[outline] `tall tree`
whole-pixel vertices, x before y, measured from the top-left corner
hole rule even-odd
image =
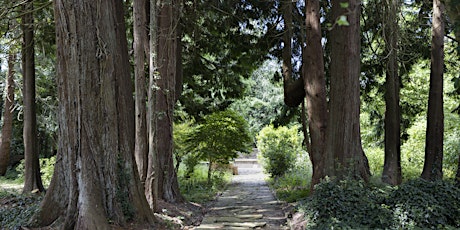
[[[145,183],[147,173],[148,161],[148,144],[147,121],[147,113],[146,100],[147,94],[145,70],[145,58],[149,55],[147,31],[147,17],[146,12],[147,0],[133,0],[133,10],[134,24],[133,22],[134,40],[133,44],[134,50],[134,62],[135,84],[135,127],[136,131],[135,144],[135,157],[141,182]]]
[[[303,75],[305,84],[306,100],[306,107],[308,115],[308,120],[310,143],[309,155],[313,166],[313,172],[311,185],[312,187],[327,175],[325,161],[326,154],[324,154],[327,123],[327,107],[325,78],[324,71],[323,50],[321,42],[322,38],[320,19],[320,8],[318,0],[306,0],[306,46],[303,55]]]
[[[326,148],[325,153],[328,160],[334,160],[334,163],[326,162],[327,170],[334,173],[337,177],[343,177],[347,175],[354,177],[358,177],[367,180],[370,175],[369,164],[362,148],[360,133],[360,86],[359,82],[360,70],[360,1],[354,0],[332,0],[332,18],[336,20],[331,30],[329,39],[331,43],[330,84],[330,100],[328,122],[326,137]],[[344,19],[345,16],[347,20],[345,24]]]
[[[22,58],[23,78],[24,123],[23,128],[24,150],[25,160],[24,185],[23,192],[25,193],[37,190],[44,191],[44,189],[41,178],[39,164],[39,153],[37,147],[37,127],[35,95],[35,73],[34,30],[33,7],[33,0],[28,0],[23,3],[22,29],[23,31]]]
[[[5,175],[7,168],[9,164],[10,154],[10,150],[12,134],[13,122],[13,114],[14,92],[14,75],[15,73],[14,68],[14,64],[16,61],[16,56],[14,53],[10,53],[8,57],[8,74],[5,89],[5,99],[3,117],[3,125],[1,133],[0,142],[0,175]]]
[[[158,31],[157,14],[158,9],[157,0],[150,0],[149,17],[149,67],[148,102],[147,114],[148,130],[148,144],[147,175],[144,182],[145,192],[146,197],[151,209],[153,210],[157,210],[157,199],[159,198],[158,191],[158,179],[156,174],[158,173],[158,164],[157,155],[155,149],[156,144],[155,135],[156,126],[155,111],[155,81],[158,76],[157,49],[157,43],[158,45],[157,36]]]
[[[444,61],[444,32],[445,28],[443,15],[444,13],[444,4],[439,0],[433,0],[432,33],[431,61],[430,84],[428,104],[426,140],[425,151],[425,158],[424,165],[421,177],[427,180],[435,180],[442,179],[443,175],[442,169],[443,153],[444,117],[443,104],[443,83]]]
[[[176,80],[178,77],[177,66],[180,61],[177,57],[178,44],[178,36],[177,32],[180,1],[160,0],[158,4],[158,11],[157,21],[158,25],[156,50],[157,54],[157,65],[159,75],[155,80],[155,84],[154,91],[155,97],[153,109],[155,122],[154,120],[154,152],[157,156],[157,161],[156,178],[158,178],[158,197],[168,202],[182,202],[183,198],[180,193],[176,172],[174,169],[173,154],[173,114],[176,98]]]
[[[122,226],[131,221],[137,224],[153,224],[153,214],[148,205],[139,178],[134,157],[135,129],[133,88],[130,76],[126,36],[122,1],[112,0],[56,0],[55,5],[57,49],[57,66],[59,105],[59,149],[52,181],[38,212],[33,219],[36,225],[43,226],[54,224],[53,227],[65,229],[112,229],[113,225]]]
[[[392,185],[397,185],[402,182],[401,163],[401,148],[400,131],[401,115],[399,103],[400,81],[398,71],[399,67],[398,62],[398,37],[399,32],[398,19],[400,3],[398,0],[384,0],[383,3],[384,13],[383,30],[383,34],[385,42],[385,53],[387,58],[385,62],[386,81],[385,86],[386,90],[385,97],[386,106],[384,122],[385,126],[385,150],[384,167],[382,175],[382,181]]]
[[[284,100],[287,106],[296,107],[304,100],[305,94],[302,78],[296,79],[293,78],[292,52],[293,26],[293,2],[288,0],[283,0],[280,5],[284,20],[283,45],[282,54],[282,72],[283,78],[284,96]]]

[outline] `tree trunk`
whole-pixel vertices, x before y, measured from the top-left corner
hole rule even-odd
[[[177,60],[176,56],[178,47],[177,44],[177,33],[176,29],[178,21],[177,17],[178,13],[179,1],[160,1],[158,12],[158,44],[157,49],[159,77],[155,79],[155,97],[154,106],[155,132],[154,134],[155,144],[154,148],[157,155],[158,165],[157,175],[158,179],[158,193],[159,197],[170,203],[178,202],[182,202],[183,198],[180,193],[177,177],[174,167],[173,156],[173,114],[176,97]]]
[[[12,132],[13,120],[14,86],[14,64],[16,60],[16,54],[10,53],[8,57],[8,74],[5,88],[6,94],[4,106],[3,125],[1,134],[0,147],[0,176],[5,175],[9,164],[10,156],[10,151]]]
[[[423,170],[421,177],[427,180],[438,180],[442,179],[443,175],[442,169],[443,153],[444,115],[443,112],[443,83],[444,61],[444,18],[443,20],[444,6],[440,0],[433,0],[432,38],[431,59],[430,86],[429,93],[427,127],[425,153],[425,160]]]
[[[114,0],[88,0],[77,3],[71,0],[56,0],[55,4],[57,51],[57,65],[59,108],[59,149],[52,181],[38,213],[34,217],[35,225],[42,226],[52,225],[53,228],[66,229],[111,229],[113,225],[124,226],[128,221],[145,226],[153,223],[153,215],[146,200],[140,181],[134,157],[135,133],[134,102],[130,74],[122,2]]]
[[[149,146],[147,174],[145,185],[145,192],[147,200],[152,210],[157,210],[157,199],[159,198],[158,189],[158,179],[157,174],[159,169],[158,164],[156,148],[157,143],[155,137],[156,124],[155,115],[155,80],[158,76],[157,47],[158,42],[157,39],[158,27],[157,16],[158,0],[150,0],[149,29],[150,33],[149,40],[149,76],[148,99],[148,140]]]
[[[383,23],[384,25],[384,36],[386,47],[385,53],[387,58],[386,63],[386,90],[385,99],[386,103],[385,118],[385,152],[384,167],[382,175],[382,182],[392,185],[399,185],[402,181],[401,167],[400,132],[400,125],[401,115],[399,103],[399,93],[400,89],[399,85],[398,64],[398,23],[399,1],[395,0],[384,0],[384,10],[385,18]]]
[[[284,19],[284,27],[283,44],[282,57],[283,61],[282,66],[283,84],[284,90],[284,100],[285,104],[291,107],[296,107],[301,104],[304,100],[305,96],[304,84],[302,78],[295,80],[292,76],[293,69],[291,60],[292,56],[292,47],[291,43],[292,37],[292,17],[293,3],[290,1],[281,1],[281,8]]]
[[[309,130],[311,147],[309,153],[313,168],[311,187],[312,188],[324,178],[327,174],[325,162],[333,162],[324,158],[328,156],[324,154],[327,123],[327,110],[326,89],[324,71],[323,51],[321,41],[320,9],[318,0],[307,0],[306,5],[306,44],[305,51],[303,55],[303,74],[305,85]]]
[[[360,2],[356,0],[350,0],[346,1],[338,0],[332,0],[332,18],[337,19],[345,14],[350,25],[346,26],[335,24],[330,33],[331,51],[331,59],[330,70],[331,74],[330,85],[330,105],[328,123],[326,137],[326,148],[325,152],[327,160],[334,159],[333,164],[326,162],[327,169],[327,173],[331,172],[340,179],[347,176],[368,180],[370,173],[368,162],[362,147],[360,133],[360,87],[359,83],[360,71]],[[343,9],[343,3],[348,3],[348,7]],[[331,164],[335,167],[330,168]]]
[[[134,0],[133,5],[134,29],[133,27],[134,35],[134,40],[133,44],[134,50],[134,61],[135,83],[135,129],[136,129],[135,157],[141,182],[145,183],[147,174],[148,160],[148,144],[147,121],[147,113],[146,100],[147,94],[145,70],[145,57],[149,53],[148,49],[147,24],[146,9],[145,11],[146,0]]]
[[[27,193],[33,191],[44,191],[40,173],[39,160],[39,153],[37,149],[37,131],[35,101],[35,71],[34,48],[34,35],[33,4],[33,0],[29,0],[24,3],[23,10],[22,24],[23,30],[23,45],[22,49],[23,71],[23,90],[24,112],[24,120],[23,131],[24,147],[25,161],[24,184],[23,193]]]

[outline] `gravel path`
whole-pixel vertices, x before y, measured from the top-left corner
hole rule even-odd
[[[251,167],[238,168],[239,174],[235,176],[228,188],[217,200],[214,206],[208,212],[205,216],[200,226],[194,229],[284,229],[288,229],[282,203],[277,201],[270,190],[265,180],[266,175],[262,173],[262,171],[259,165],[255,165]]]

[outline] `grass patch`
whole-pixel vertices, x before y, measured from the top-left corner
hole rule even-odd
[[[289,171],[284,175],[280,177],[276,178],[269,178],[267,182],[268,182],[269,186],[274,190],[278,199],[291,203],[301,200],[305,199],[309,194],[310,179],[309,174],[304,171]]]
[[[201,165],[197,165],[195,169],[190,178],[184,178],[184,170],[182,166],[180,167],[178,175],[179,184],[181,193],[188,201],[198,203],[205,203],[214,200],[217,193],[224,191],[231,180],[232,176],[231,172],[224,170],[217,170],[213,172],[212,177],[211,183],[208,183],[207,176],[207,166]]]

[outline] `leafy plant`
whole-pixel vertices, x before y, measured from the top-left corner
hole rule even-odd
[[[198,159],[208,161],[208,180],[211,180],[212,168],[213,163],[219,163],[228,164],[229,160],[237,157],[239,152],[249,152],[251,146],[252,140],[249,134],[248,125],[246,121],[242,117],[232,110],[227,110],[225,111],[217,112],[204,117],[204,122],[198,125],[194,131],[189,136],[186,141],[187,149],[192,155],[193,159],[187,159],[191,161]]]
[[[222,171],[220,173],[214,174],[212,179],[210,183],[208,183],[207,176],[207,168],[203,165],[198,165],[192,173],[187,177],[185,175],[185,169],[181,166],[178,174],[179,186],[182,194],[187,200],[191,202],[202,203],[208,202],[215,199],[216,194],[225,190],[225,189],[231,180],[231,173]]]
[[[0,210],[0,226],[4,229],[20,229],[20,226],[26,226],[32,215],[36,213],[38,210],[40,202],[44,196],[33,194],[26,195],[3,191],[0,191],[0,203],[1,201]]]
[[[302,151],[301,146],[301,139],[296,126],[290,128],[286,127],[281,127],[275,128],[272,126],[267,126],[261,130],[261,131],[257,137],[257,145],[260,151],[261,155],[259,155],[264,168],[271,177],[278,177],[283,176],[286,172],[294,167],[294,163],[297,154],[298,154]]]
[[[343,229],[450,229],[460,228],[460,189],[448,181],[437,181],[433,182],[418,179],[406,182],[399,187],[379,186],[366,184],[362,181],[350,180],[339,181],[333,180],[326,180],[316,186],[314,194],[299,205],[299,209],[304,212],[307,222],[307,229],[330,229],[334,228]]]

